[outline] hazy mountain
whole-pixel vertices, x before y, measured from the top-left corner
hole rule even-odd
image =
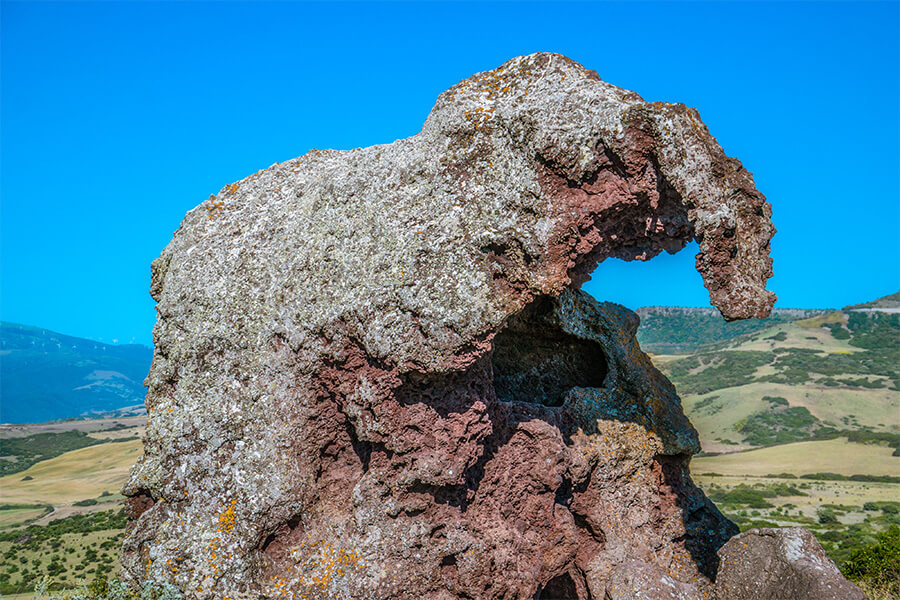
[[[142,345],[111,345],[61,334],[45,329],[0,321],[0,423],[29,423],[76,417],[142,404],[145,392],[142,382],[148,373],[152,357],[152,349]]]

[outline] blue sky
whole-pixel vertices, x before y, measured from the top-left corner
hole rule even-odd
[[[695,107],[728,154],[740,158],[773,205],[775,276],[769,283],[785,307],[835,307],[868,300],[900,289],[900,109],[897,2],[722,2],[439,3],[1,2],[0,11],[0,318],[89,338],[150,343],[155,314],[149,292],[149,265],[168,241],[186,212],[228,183],[317,147],[345,149],[392,141],[418,132],[437,95],[459,80],[521,54],[550,50],[571,56],[613,84],[639,92],[646,100],[677,101]],[[593,295],[635,307],[655,304],[708,305],[708,296],[693,268],[694,248],[645,263],[604,262],[586,287]]]

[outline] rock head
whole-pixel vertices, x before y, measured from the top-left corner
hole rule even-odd
[[[635,313],[577,290],[600,260],[610,257],[645,260],[698,239],[697,265],[715,306],[729,319],[766,316],[775,299],[764,287],[770,274],[771,208],[738,161],[725,155],[694,110],[678,104],[648,103],[563,56],[542,53],[517,58],[441,93],[420,134],[389,144],[348,151],[313,151],[229,185],[190,212],[152,268],[151,294],[158,301],[154,359],[148,383],[146,449],[125,488],[132,519],[122,558],[127,578],[171,582],[191,598],[322,598],[388,600],[631,598],[648,581],[673,598],[710,598],[721,546],[737,531],[691,482],[687,464],[700,445],[672,386],[637,347]]]

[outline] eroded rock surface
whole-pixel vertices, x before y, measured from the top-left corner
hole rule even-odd
[[[149,421],[143,455],[125,488],[134,522],[122,552],[128,577],[172,582],[192,598],[490,599],[623,598],[655,577],[678,598],[709,598],[718,561],[716,550],[737,531],[689,480],[688,460],[700,447],[671,384],[654,368],[635,342],[637,315],[576,290],[599,261],[611,256],[644,260],[699,239],[698,266],[714,303],[727,318],[765,317],[775,298],[764,286],[770,274],[771,209],[737,160],[726,157],[693,110],[677,104],[646,103],[636,94],[602,82],[596,74],[559,55],[532,54],[466,80],[441,95],[420,134],[391,144],[349,151],[314,151],[227,186],[188,214],[152,269],[151,293],[158,303],[154,361],[147,381]]]
[[[813,534],[803,528],[764,528],[747,531],[730,539],[718,552],[721,562],[717,577],[717,599],[725,600],[866,600],[866,596],[857,586],[845,579],[833,562],[828,558]]]

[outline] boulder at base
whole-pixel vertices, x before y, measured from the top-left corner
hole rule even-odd
[[[845,579],[833,562],[829,559],[811,532],[801,528],[763,528],[749,530],[730,539],[719,551],[720,564],[716,580],[717,599],[725,600],[866,600],[866,596],[857,586]]]

